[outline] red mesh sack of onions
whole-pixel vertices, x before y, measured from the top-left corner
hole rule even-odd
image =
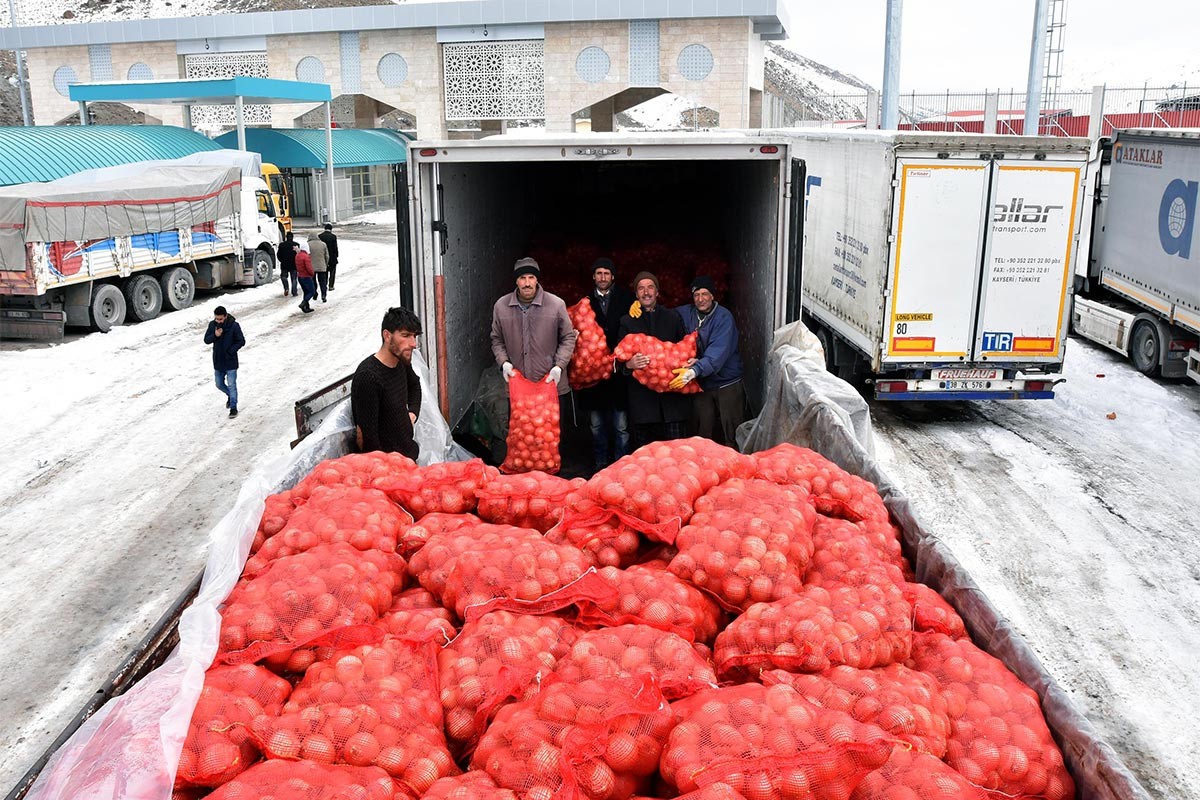
[[[516,795],[512,790],[498,787],[489,775],[481,770],[472,770],[460,775],[443,778],[436,781],[420,800],[516,800]]]
[[[351,454],[319,463],[292,491],[297,505],[307,502],[313,491],[320,486],[361,486],[379,488],[380,484],[417,469],[417,464],[400,453],[376,452]]]
[[[951,720],[951,729],[945,761],[973,785],[1006,795],[1059,800],[1074,797],[1074,785],[1043,717],[1037,695],[998,660],[977,647],[967,639],[955,640],[941,634],[916,634],[909,666],[933,676],[937,680]]]
[[[194,786],[217,787],[248,768],[259,757],[259,750],[250,735],[250,724],[258,717],[264,715],[278,715],[293,688],[287,681],[262,667],[247,664],[236,666],[217,666],[206,672],[204,685],[190,721],[176,773],[176,787]]]
[[[542,540],[542,536],[534,530],[480,522],[471,525],[467,525],[433,535],[424,546],[413,555],[409,564],[409,573],[414,577],[446,607],[451,607],[445,601],[446,580],[459,555],[472,550],[480,553],[508,547],[516,542]]]
[[[878,770],[867,775],[851,795],[851,800],[991,800],[992,795],[973,785],[955,770],[940,760],[926,753],[897,746],[888,761]]]
[[[259,717],[252,725],[253,734],[268,757],[283,759],[303,758],[325,764],[340,763],[359,767],[374,766],[384,769],[412,798],[419,798],[437,779],[459,773],[446,747],[442,724],[442,709],[439,701],[435,643],[388,636],[379,644],[334,652],[328,659],[312,664],[296,687],[279,717]]]
[[[360,550],[372,549],[395,553],[400,533],[412,523],[412,518],[379,490],[354,486],[316,487],[306,504],[293,512],[283,530],[271,537],[248,559],[243,574],[248,577],[258,574],[271,562],[281,557],[306,551],[318,545],[345,542]]]
[[[488,522],[513,525],[518,527],[534,529],[544,533],[554,526],[562,515],[567,498],[572,492],[586,483],[580,478],[568,480],[537,470],[518,475],[502,475],[490,481],[478,490],[478,516]]]
[[[565,620],[557,617],[516,614],[505,611],[494,611],[464,625],[460,635],[440,652],[438,658],[446,732],[451,743],[460,752],[469,753],[497,710],[507,701],[524,697],[527,690],[542,676],[549,675],[560,658],[567,653],[578,634]]]
[[[264,542],[281,531],[285,526],[292,513],[298,506],[303,504],[306,500],[295,496],[290,489],[279,493],[268,496],[265,501],[265,509],[262,516],[251,547],[251,552],[257,552]]]
[[[383,490],[395,501],[409,511],[416,520],[420,520],[427,514],[437,512],[461,514],[476,510],[478,489],[500,473],[494,468],[486,466],[480,458],[462,462],[445,462],[417,468],[404,474],[376,482],[375,487]]]
[[[754,603],[775,600],[795,594],[802,588],[802,577],[813,553],[812,530],[816,516],[803,490],[759,480],[732,479],[714,488],[695,501],[695,512],[674,542],[679,552],[670,562],[669,569],[675,575],[710,593],[731,609],[743,609]]]
[[[255,765],[208,796],[208,800],[348,800],[392,800],[406,796],[398,792],[393,780],[384,770],[374,767],[357,767],[302,760],[298,761],[270,760]]]
[[[577,390],[588,388],[612,376],[614,356],[607,344],[605,333],[597,321],[589,298],[585,297],[568,309],[568,314],[578,334],[568,370],[568,377],[571,388]]]
[[[730,785],[718,782],[679,796],[674,800],[747,800],[744,795],[736,791]],[[634,796],[633,800],[655,800],[654,798],[638,797]]]
[[[656,524],[675,522],[683,525],[690,519],[695,501],[714,486],[735,477],[750,477],[754,468],[750,457],[701,437],[647,444],[598,472],[587,482],[586,497],[596,503],[625,513],[645,522]],[[671,545],[674,540],[664,529],[659,540]]]
[[[651,390],[662,393],[675,392],[688,394],[700,392],[699,382],[693,381],[678,389],[670,389],[669,384],[675,376],[674,370],[685,367],[690,359],[696,359],[698,333],[687,334],[679,343],[666,342],[646,334],[634,333],[625,336],[618,344],[614,351],[615,358],[625,363],[639,353],[650,357],[650,362],[648,366],[630,371],[634,379]]]
[[[666,700],[680,699],[716,686],[717,679],[711,663],[686,640],[672,633],[648,626],[631,624],[585,632],[578,637],[567,654],[558,660],[554,671],[557,676],[569,682],[576,683],[587,680],[612,678],[631,679],[644,675],[655,676]]]
[[[663,565],[633,565],[623,570],[613,567],[600,568],[599,576],[615,588],[615,597],[607,601],[584,601],[579,604],[578,624],[597,627],[611,627],[627,624],[647,625],[676,634],[690,642],[711,642],[719,629],[723,614],[718,604],[694,586],[664,569]]]
[[[888,513],[874,485],[847,472],[823,456],[811,450],[787,443],[772,448],[752,455],[757,467],[757,477],[778,483],[802,486],[812,494],[816,508],[820,513],[854,521],[870,518],[888,521]]]
[[[515,533],[505,546],[487,551],[471,549],[456,556],[448,571],[442,599],[443,605],[455,611],[459,618],[469,621],[489,611],[500,609],[527,613],[544,614],[571,606],[582,600],[604,601],[616,595],[614,589],[600,578],[588,559],[579,549],[569,545],[553,544],[534,532],[511,528]]]
[[[913,630],[919,632],[944,634],[953,639],[963,639],[968,635],[963,621],[956,611],[941,595],[925,584],[905,581],[901,586],[903,594],[913,609]]]
[[[685,794],[721,781],[751,800],[846,800],[865,775],[885,764],[896,742],[876,726],[861,724],[844,712],[818,707],[786,684],[767,686],[753,683],[705,691],[671,705],[674,722],[659,768],[664,781]]]
[[[945,756],[950,728],[947,706],[936,681],[930,675],[896,664],[881,668],[862,670],[847,666],[837,666],[817,674],[797,674],[775,669],[761,674],[761,682],[766,685],[788,684],[812,702],[822,707],[845,712],[861,723],[877,725],[891,736],[937,758]]]
[[[886,560],[884,555],[868,536],[864,534],[859,524],[835,518],[818,516],[813,531],[814,552],[804,576],[804,582],[809,585],[819,586],[832,585],[861,585],[869,582],[885,580],[901,586],[906,580],[901,569]]]
[[[452,514],[440,512],[433,512],[425,515],[401,533],[398,545],[398,551],[404,558],[409,558],[420,549],[435,535],[454,531],[467,526],[477,526],[483,521],[474,514]]]
[[[561,520],[545,534],[548,540],[560,544],[570,544],[582,550],[596,567],[616,566],[625,567],[636,563],[643,551],[643,537],[655,542],[673,541],[678,532],[679,524],[675,521],[655,524],[647,522],[617,509],[607,508],[586,497],[585,490],[573,492],[565,500]]]
[[[655,773],[671,722],[670,709],[650,676],[635,680],[587,680],[577,684],[549,678],[534,697],[504,707],[482,737],[471,761],[472,769],[485,769],[500,786],[513,789],[521,800],[548,800],[573,797],[594,800],[627,800]]]
[[[510,413],[507,440],[507,457],[499,469],[508,474],[529,472],[536,470],[548,473],[555,473],[562,467],[559,449],[560,435],[560,411],[557,384],[543,380],[533,381],[525,378],[519,370],[515,370],[508,383]]]
[[[722,678],[757,674],[761,670],[775,668],[799,672],[822,672],[837,664],[866,669],[904,661],[910,654],[912,643],[910,608],[898,587],[890,583],[878,585],[814,587],[806,585],[798,594],[774,602],[754,604],[716,637],[714,660]]]
[[[390,609],[380,617],[376,624],[387,633],[402,637],[418,637],[429,635],[440,643],[450,642],[457,634],[450,612],[440,605],[436,597],[423,588],[412,588],[396,596]]]
[[[372,624],[391,607],[394,595],[403,590],[406,578],[404,559],[393,553],[357,550],[346,543],[320,545],[303,553],[278,559],[257,577],[242,580],[234,587],[221,612],[222,620],[216,664],[240,664],[264,660],[267,667],[277,672],[302,672],[314,661],[314,646],[348,646],[376,642],[383,633]]]

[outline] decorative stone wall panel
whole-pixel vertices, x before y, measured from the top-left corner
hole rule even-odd
[[[516,40],[518,41],[443,43],[443,54],[445,89],[445,119],[450,120],[468,120],[539,119],[545,117],[545,95],[544,50],[542,41]]]

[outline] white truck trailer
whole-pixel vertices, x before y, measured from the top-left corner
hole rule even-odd
[[[212,289],[240,285],[260,285],[274,279],[274,252],[279,240],[278,225],[268,214],[271,207],[269,191],[261,176],[243,174],[243,165],[147,162],[80,174],[57,181],[0,188],[0,336],[16,338],[61,338],[64,326],[91,326],[103,332],[130,319],[142,321],[154,318],[165,308],[178,309],[191,305],[196,288]]]
[[[1091,259],[1081,260],[1076,274],[1077,291],[1072,318],[1074,332],[1127,356],[1141,373],[1172,378],[1187,376],[1200,383],[1200,238],[1194,236],[1200,186],[1200,130],[1122,130],[1100,142],[1100,168],[1095,178]]]
[[[503,135],[472,141],[413,142],[408,163],[409,219],[401,222],[401,298],[415,307],[434,335],[427,346],[445,416],[454,423],[469,408],[481,370],[493,361],[485,333],[494,301],[513,288],[511,266],[537,237],[640,238],[671,234],[718,240],[730,270],[727,304],[738,323],[748,396],[756,408],[773,330],[804,315],[826,342],[831,364],[874,374],[877,396],[892,399],[987,399],[1049,397],[1062,362],[1071,264],[1077,245],[1081,184],[1089,149],[1085,140],[937,134],[870,134],[724,131],[705,134]],[[551,292],[566,270],[590,272],[589,264],[542,264],[543,282]],[[619,279],[629,280],[637,266],[617,263]]]

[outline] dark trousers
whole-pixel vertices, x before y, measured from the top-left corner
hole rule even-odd
[[[316,279],[320,290],[320,294],[323,301],[326,299],[329,285],[328,280],[328,273],[323,271],[321,272],[316,272]]]
[[[629,452],[630,435],[628,429],[626,409],[610,408],[599,410],[594,409],[589,412],[589,425],[593,441],[594,462],[596,469],[600,469],[625,455]]]
[[[636,449],[644,445],[654,442],[686,438],[687,434],[687,421],[667,422],[634,424],[630,426],[631,449]]]
[[[328,288],[333,289],[334,287],[336,271],[336,263],[330,263],[328,267]]]
[[[740,381],[713,391],[704,391],[694,396],[693,415],[693,423],[697,435],[736,449],[737,445],[735,433],[737,428],[745,419],[745,402],[744,383]]]
[[[297,270],[294,268],[283,268],[280,274],[284,292],[285,294],[289,293],[294,296],[297,294],[298,284]],[[290,277],[291,285],[289,290],[289,275]]]
[[[303,307],[308,305],[310,300],[316,296],[315,282],[313,278],[307,277],[299,277],[300,286],[303,292],[303,298],[300,305]]]

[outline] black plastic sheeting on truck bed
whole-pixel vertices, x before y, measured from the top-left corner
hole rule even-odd
[[[946,545],[920,524],[907,497],[876,462],[871,444],[868,406],[852,387],[827,372],[814,338],[798,322],[778,330],[769,359],[769,372],[764,388],[764,406],[759,416],[739,429],[739,447],[746,452],[756,452],[787,442],[816,450],[846,470],[875,484],[903,534],[903,547],[919,580],[943,594],[963,619],[975,644],[1001,661],[1038,694],[1046,718],[1076,785],[1077,796],[1086,800],[1150,800],[1150,795],[1045,669],[1025,639],[995,607]]]

